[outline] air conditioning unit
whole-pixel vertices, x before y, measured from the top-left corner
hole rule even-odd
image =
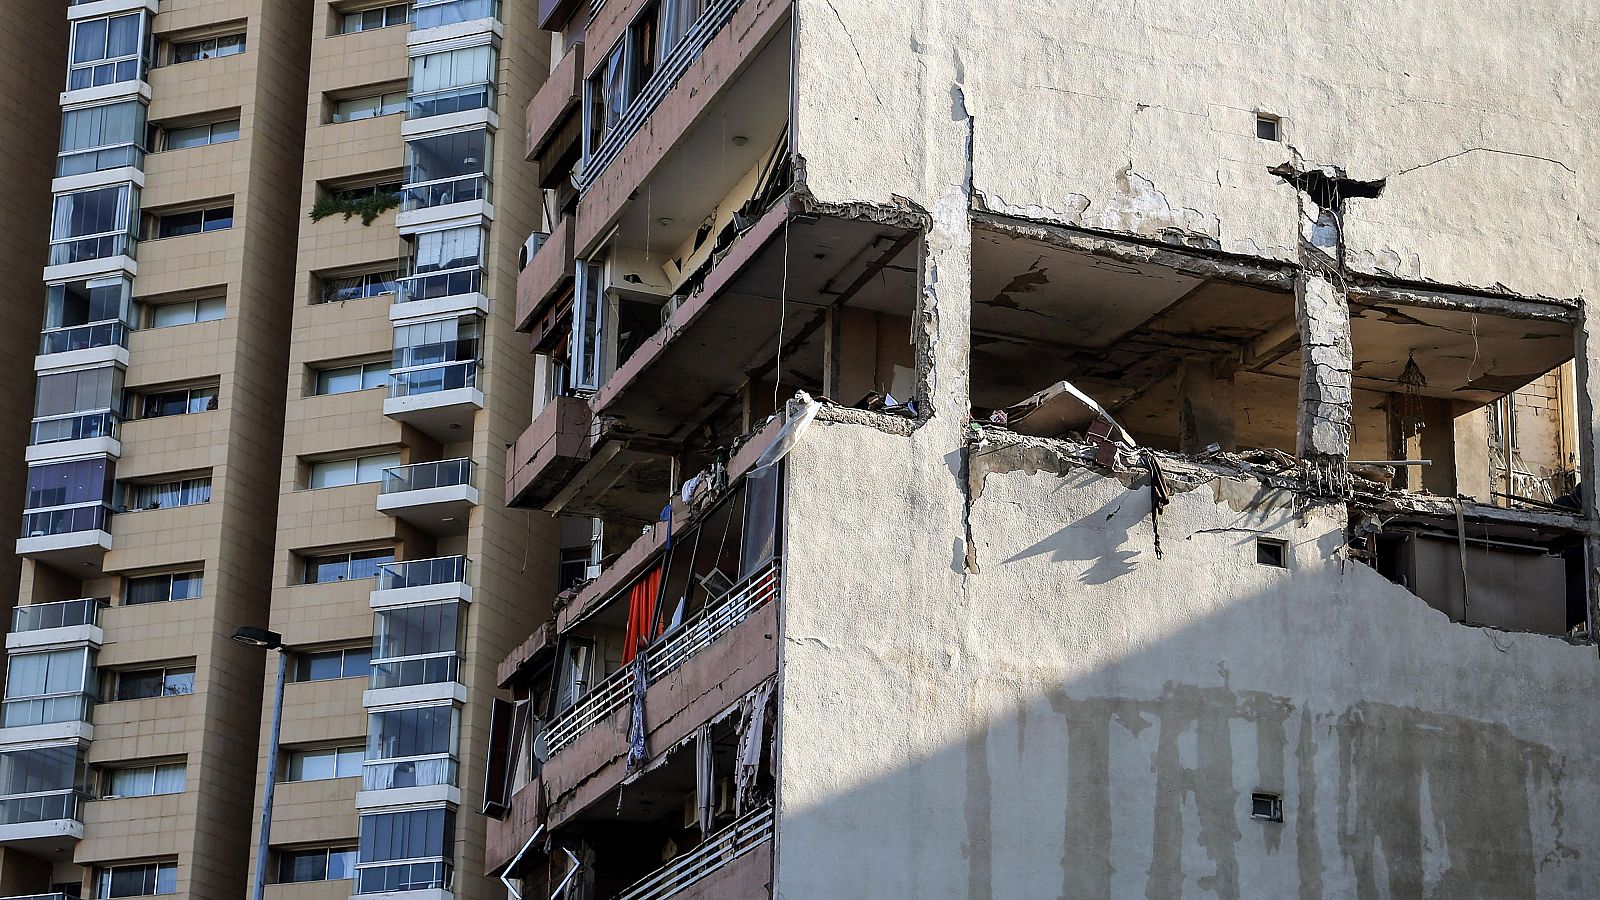
[[[598,564],[591,564],[586,567],[585,578],[589,580],[597,579],[602,573],[603,567]]]
[[[685,294],[675,294],[666,301],[660,308],[660,323],[663,327],[689,297]]]
[[[550,235],[546,232],[533,232],[525,242],[519,254],[519,271],[524,270]]]

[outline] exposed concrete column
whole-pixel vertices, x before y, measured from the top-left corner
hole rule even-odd
[[[1179,376],[1180,414],[1180,451],[1187,454],[1199,453],[1212,444],[1217,444],[1224,452],[1237,450],[1236,439],[1234,378],[1232,368],[1205,358],[1185,358]]]
[[[1298,416],[1297,455],[1311,463],[1313,485],[1326,495],[1346,494],[1350,483],[1347,466],[1352,436],[1352,379],[1353,355],[1350,339],[1350,320],[1346,297],[1322,269],[1324,262],[1308,258],[1321,251],[1302,241],[1302,269],[1296,280],[1296,303],[1301,345],[1300,407]]]

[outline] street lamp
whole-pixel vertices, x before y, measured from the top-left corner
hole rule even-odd
[[[255,872],[252,891],[252,900],[264,900],[271,825],[278,763],[286,672],[292,651],[283,644],[281,634],[262,628],[246,626],[238,628],[232,636],[232,640],[245,645],[268,651],[279,650],[279,659],[261,817]]]

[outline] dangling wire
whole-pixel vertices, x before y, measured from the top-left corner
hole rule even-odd
[[[790,220],[786,217],[784,225],[784,248],[782,274],[782,283],[780,295],[780,314],[778,332],[777,354],[774,374],[773,407],[775,413],[778,408],[782,379],[782,358],[784,343],[784,328],[786,317],[787,291],[789,275],[790,241]]]

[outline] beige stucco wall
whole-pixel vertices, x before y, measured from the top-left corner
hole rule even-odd
[[[961,452],[924,431],[907,438],[861,426],[815,425],[789,458],[781,704],[778,896],[1171,898],[1584,897],[1598,873],[1591,857],[1600,783],[1586,699],[1600,684],[1594,647],[1458,625],[1341,552],[1344,518],[1339,506],[1296,511],[1293,497],[1221,478],[1176,496],[1160,520],[1163,558],[1155,557],[1147,490],[1084,469],[995,471],[984,478],[965,522]],[[1252,790],[1282,792],[1285,823],[1261,824],[1248,816]],[[1256,534],[1288,541],[1289,570],[1255,564]],[[965,568],[968,527],[978,571]]]

